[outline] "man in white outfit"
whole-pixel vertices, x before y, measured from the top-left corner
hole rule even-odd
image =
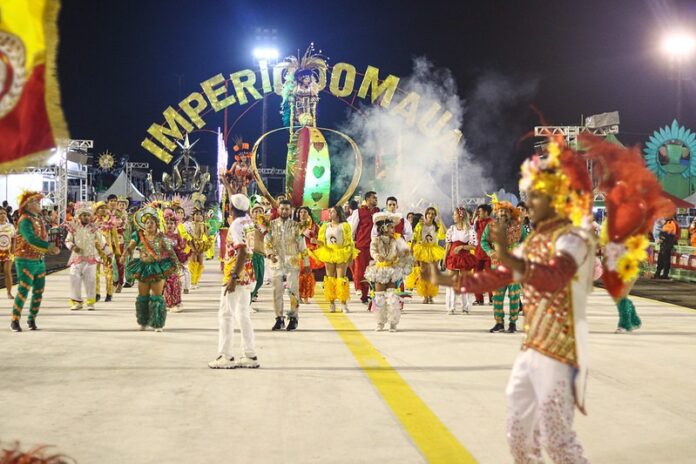
[[[230,225],[226,241],[227,250],[225,263],[220,305],[218,314],[219,328],[218,357],[207,364],[213,369],[256,368],[260,366],[255,349],[254,333],[250,318],[250,310],[251,292],[254,288],[255,280],[251,258],[253,249],[254,225],[247,213],[250,205],[249,199],[244,194],[235,194],[230,197]],[[234,358],[234,335],[235,327],[239,327],[242,339],[242,349],[243,355],[237,364]]]

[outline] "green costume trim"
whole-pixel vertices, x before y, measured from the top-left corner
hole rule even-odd
[[[136,307],[136,317],[138,325],[143,326],[147,326],[150,318],[149,303],[150,296],[144,296],[138,295],[136,298],[135,309]]]
[[[641,328],[642,322],[637,313],[631,300],[627,298],[623,298],[617,303],[617,307],[619,314],[619,320],[618,327],[628,331],[632,331]]]
[[[30,289],[32,287],[32,295],[30,305],[30,312],[28,320],[34,320],[38,314],[40,307],[45,284],[45,280],[46,272],[44,260],[32,260],[20,258],[15,258],[15,265],[17,276],[18,291],[14,301],[12,313],[12,320],[19,320]]]
[[[154,329],[163,328],[165,324],[166,320],[167,313],[164,298],[162,295],[151,295],[149,301],[149,321],[148,325]]]
[[[254,273],[256,279],[256,283],[254,288],[251,294],[252,298],[256,297],[260,288],[263,284],[263,282],[265,271],[265,260],[264,255],[260,253],[254,252],[252,256],[252,265]]]
[[[47,253],[50,243],[43,240],[36,235],[33,225],[32,221],[28,218],[24,218],[19,222],[18,229],[19,232],[27,243],[28,243],[38,251],[42,253]]]
[[[493,302],[494,316],[497,323],[503,323],[505,314],[504,311],[504,300],[506,291],[507,291],[509,300],[509,322],[516,323],[519,314],[520,304],[521,285],[517,283],[513,283],[493,292]]]

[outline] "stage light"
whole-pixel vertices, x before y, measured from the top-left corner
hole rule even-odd
[[[265,60],[270,61],[277,60],[279,56],[279,51],[274,48],[254,48],[253,53],[254,57],[258,60]]]
[[[668,35],[664,38],[662,44],[662,49],[669,57],[685,59],[690,57],[696,50],[696,41],[693,36],[691,36],[683,32],[679,32]]]

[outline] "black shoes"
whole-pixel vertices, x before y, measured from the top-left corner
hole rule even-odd
[[[289,320],[289,322],[286,330],[288,331],[292,331],[296,329],[298,325],[298,319],[295,317],[290,317]]]
[[[133,285],[130,283],[126,282],[125,284],[124,282],[123,288],[131,288]]]
[[[38,330],[38,327],[36,325],[35,320],[31,319],[28,319],[27,322],[28,329],[33,331]]]
[[[508,333],[517,333],[516,324],[511,322],[509,325],[507,332]]]
[[[285,326],[284,318],[281,316],[277,317],[276,316],[276,321],[273,327],[272,326],[272,331],[277,331],[282,329],[286,327]]]
[[[100,294],[96,294],[96,300],[98,303],[101,299],[101,295]]]
[[[107,302],[111,302],[112,300],[112,295],[107,295],[104,301]]]
[[[505,330],[504,324],[502,323],[496,323],[493,328],[492,328],[488,331],[491,333],[504,332]]]
[[[22,332],[22,329],[18,320],[12,320],[11,323],[11,330],[14,332]]]

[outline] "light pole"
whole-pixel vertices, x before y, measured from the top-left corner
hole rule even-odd
[[[279,57],[279,52],[276,48],[270,47],[260,47],[254,49],[253,52],[254,57],[259,63],[260,69],[274,65],[277,61]],[[268,108],[267,96],[264,95],[262,102],[262,135],[268,131],[267,126],[267,114]],[[261,164],[264,168],[268,167],[267,162],[267,154],[266,141],[264,140],[261,144]],[[264,183],[268,180],[264,179]]]
[[[676,116],[677,120],[681,119],[682,113],[682,103],[683,81],[691,79],[684,71],[685,66],[689,61],[696,51],[696,39],[691,35],[683,31],[668,34],[662,41],[662,50],[670,58],[670,68],[672,75],[671,79],[676,80]]]

